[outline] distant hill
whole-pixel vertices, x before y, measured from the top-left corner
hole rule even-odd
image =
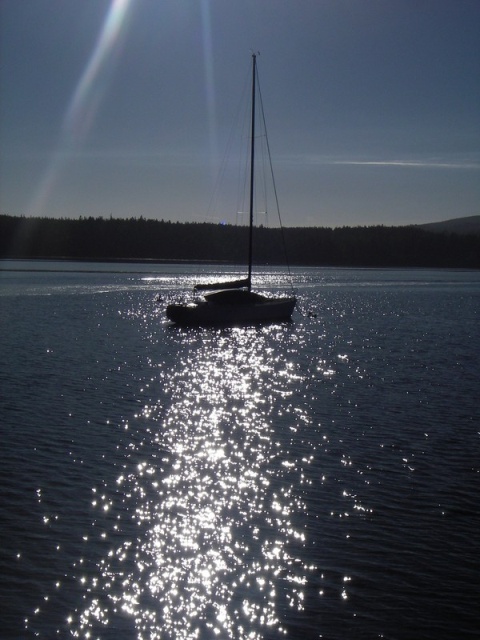
[[[446,233],[455,233],[463,235],[469,234],[480,235],[480,215],[451,219],[444,221],[419,225],[417,226],[427,231]]]

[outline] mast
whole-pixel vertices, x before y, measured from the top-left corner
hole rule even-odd
[[[254,155],[255,133],[255,100],[256,78],[256,54],[252,54],[252,95],[251,118],[251,135],[250,158],[250,193],[249,216],[249,243],[248,266],[248,290],[251,291],[251,281],[253,254],[253,219],[254,197]]]

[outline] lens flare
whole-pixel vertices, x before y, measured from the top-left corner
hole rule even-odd
[[[121,52],[127,29],[129,15],[133,4],[133,0],[112,0],[110,7],[103,24],[95,47],[78,82],[63,120],[60,139],[49,165],[28,208],[29,215],[41,215],[44,211],[49,198],[66,164],[85,139],[94,122],[99,107],[109,86],[109,82]]]

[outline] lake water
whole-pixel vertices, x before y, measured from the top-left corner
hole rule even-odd
[[[300,306],[292,323],[228,329],[177,329],[165,322],[165,304],[190,293],[195,280],[236,272],[230,267],[3,261],[0,267],[1,556],[1,638],[224,639],[443,640],[479,637],[480,479],[480,272],[310,269],[292,271]],[[280,271],[264,268],[256,281],[262,290],[281,290],[286,284]]]

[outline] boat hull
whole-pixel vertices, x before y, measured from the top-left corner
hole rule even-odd
[[[230,326],[250,324],[262,324],[280,321],[290,320],[297,300],[292,296],[291,298],[264,299],[263,301],[250,304],[222,304],[203,301],[190,305],[173,304],[168,306],[166,312],[167,318],[176,324],[184,326],[210,326],[215,325]]]

